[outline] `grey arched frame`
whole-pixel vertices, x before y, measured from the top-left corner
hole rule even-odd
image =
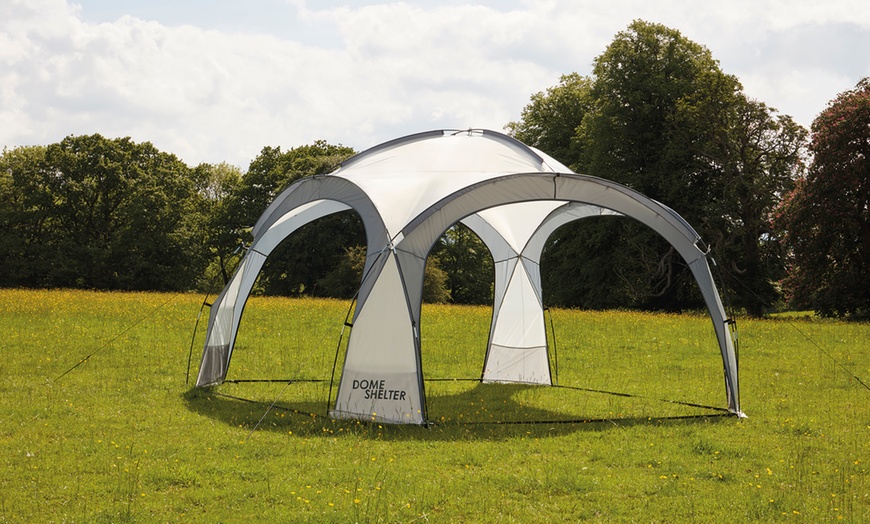
[[[430,249],[447,228],[466,216],[489,208],[517,202],[544,200],[555,200],[596,205],[635,219],[648,226],[668,241],[688,264],[702,293],[716,333],[724,368],[726,393],[729,411],[741,416],[736,355],[728,327],[729,320],[720,299],[707,261],[706,252],[699,247],[700,236],[686,221],[671,209],[627,187],[614,182],[586,175],[570,174],[527,173],[502,176],[475,184],[446,197],[419,215],[403,229],[400,241],[396,242],[397,259],[403,268],[422,268]],[[418,326],[420,317],[422,288],[422,269],[403,273],[411,301],[412,322]]]
[[[389,238],[380,215],[368,196],[350,181],[338,177],[320,176],[302,179],[291,185],[278,196],[261,216],[252,232],[254,237],[237,271],[212,304],[210,312],[206,340],[196,384],[200,387],[221,383],[225,380],[244,308],[256,278],[265,260],[280,242],[298,228],[320,217],[348,209],[356,211],[363,222],[369,245],[364,272],[377,273],[377,265],[381,257],[370,247],[389,245]],[[300,219],[292,223],[282,222],[295,213],[300,213]],[[365,279],[362,286],[367,286]],[[373,281],[368,280],[369,287]]]

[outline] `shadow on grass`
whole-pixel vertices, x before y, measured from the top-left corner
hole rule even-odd
[[[221,393],[215,389],[192,388],[182,396],[191,411],[238,428],[247,436],[253,431],[272,431],[305,438],[350,435],[383,440],[453,441],[458,440],[494,440],[558,436],[584,431],[605,431],[642,425],[691,425],[719,423],[734,416],[729,413],[687,408],[690,414],[671,416],[620,416],[609,418],[585,418],[523,404],[515,399],[520,392],[543,386],[479,383],[471,389],[453,394],[427,394],[428,413],[451,413],[430,422],[428,426],[387,424],[369,421],[332,419],[325,414],[327,410],[326,402],[290,401],[264,402]]]

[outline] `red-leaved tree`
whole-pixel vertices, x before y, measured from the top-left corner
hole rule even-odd
[[[786,196],[775,218],[776,225],[783,231],[790,250],[789,273],[783,284],[792,307],[813,309],[824,316],[859,317],[870,315],[870,78],[865,78],[853,89],[840,94],[813,122],[811,150],[813,159],[806,178],[799,180],[794,190]]]

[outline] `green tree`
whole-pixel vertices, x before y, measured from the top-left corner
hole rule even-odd
[[[251,228],[262,213],[281,191],[294,182],[304,177],[329,173],[338,167],[341,162],[354,154],[353,149],[338,145],[332,145],[318,139],[314,144],[297,147],[283,152],[280,147],[264,147],[258,156],[251,161],[247,171],[230,195],[227,203],[225,220],[229,228],[240,231]],[[235,239],[240,240],[245,237],[239,232]],[[235,249],[236,242],[224,247]]]
[[[365,246],[356,245],[346,248],[343,255],[335,267],[326,274],[318,283],[320,289],[325,290],[325,295],[335,298],[353,298],[359,289],[365,263],[366,251]],[[430,255],[425,269],[422,299],[426,303],[443,303],[450,302],[451,297],[446,285],[447,281],[447,274],[441,269],[439,258]]]
[[[578,161],[580,156],[580,142],[576,139],[577,129],[592,106],[591,88],[592,82],[590,78],[571,73],[561,77],[558,85],[532,95],[530,103],[523,109],[519,121],[507,123],[506,128],[510,135],[522,142],[542,150],[572,168]]]
[[[53,199],[47,191],[40,189],[38,182],[32,175],[45,157],[45,147],[41,146],[17,147],[11,150],[5,149],[0,157],[0,263],[4,269],[0,274],[0,287],[35,286],[36,275],[46,271],[43,267],[46,263],[42,249],[42,240],[48,231],[53,204]]]
[[[635,268],[637,249],[629,245],[610,246],[614,239],[631,239],[638,235],[641,226],[636,222],[620,217],[605,216],[605,217],[583,219],[566,224],[555,231],[548,240],[541,258],[541,274],[545,304],[567,307],[574,307],[590,309],[601,309],[639,307],[647,297],[646,289],[640,297],[635,284],[624,277],[625,268]],[[608,257],[595,255],[602,250],[608,250]]]
[[[700,207],[693,191],[695,184],[703,184],[703,177],[695,176],[704,171],[703,161],[697,157],[697,141],[704,138],[683,131],[690,116],[700,116],[709,125],[716,125],[721,109],[740,88],[737,79],[723,73],[707,49],[685,38],[677,31],[658,24],[634,21],[626,31],[619,32],[603,54],[595,59],[593,93],[596,108],[584,121],[580,136],[584,146],[584,155],[580,166],[599,176],[626,184],[650,197],[670,205],[685,204],[696,212]],[[680,209],[681,215],[687,213],[687,209]],[[691,107],[691,115],[683,111]]]
[[[806,149],[807,131],[785,115],[778,115],[764,104],[739,96],[729,109],[725,126],[716,128],[717,134],[708,143],[705,156],[709,163],[711,199],[706,203],[705,214],[698,223],[698,229],[713,247],[715,258],[723,263],[726,271],[722,272],[722,284],[734,299],[734,305],[756,316],[762,315],[781,299],[778,282],[785,276],[785,246],[773,229],[772,216],[783,195],[793,188],[795,179],[803,174]]]
[[[522,121],[508,126],[515,136],[548,152],[563,151],[564,157],[557,157],[573,169],[623,183],[673,208],[696,227],[718,258],[728,264],[726,285],[738,306],[758,315],[778,296],[774,283],[782,274],[782,253],[779,239],[770,231],[770,212],[801,171],[805,130],[761,103],[746,99],[737,77],[723,73],[709,50],[665,26],[635,20],[596,60],[591,80],[568,74],[557,87],[535,95],[524,111]],[[669,245],[648,229],[627,218],[587,219],[561,227],[551,238],[542,257],[542,277],[548,302],[559,305],[599,308],[620,306],[675,309],[702,305],[689,269]],[[545,129],[548,122],[558,129]]]
[[[232,269],[232,251],[228,251],[230,246],[239,245],[239,232],[225,226],[229,214],[228,207],[232,201],[232,196],[238,191],[242,177],[242,172],[238,167],[223,163],[217,164],[200,164],[194,169],[198,183],[197,191],[202,198],[203,209],[202,213],[206,239],[206,244],[210,254],[210,262],[205,272],[200,278],[197,288],[204,291],[217,292],[230,280]]]
[[[710,200],[711,176],[709,163],[702,154],[711,133],[696,131],[722,125],[722,116],[740,88],[738,79],[723,73],[707,49],[685,38],[677,30],[636,20],[620,34],[594,62],[592,92],[593,107],[584,116],[576,137],[581,155],[575,165],[578,170],[625,184],[673,208],[691,223],[698,224]],[[564,290],[557,290],[550,296],[565,305],[600,307],[626,306],[676,309],[701,303],[689,271],[667,243],[651,231],[627,219],[587,220],[564,229],[559,237],[563,243],[572,241],[569,232],[582,237],[583,248],[570,250],[576,258],[558,265],[601,266],[608,268],[609,278],[590,279],[590,287],[576,290],[580,297],[564,297]],[[551,249],[544,261],[544,282],[552,282],[555,276],[546,274],[559,250]],[[617,304],[613,301],[626,299],[630,302]],[[599,273],[589,269],[588,275]]]
[[[366,246],[360,245],[353,245],[344,248],[344,253],[333,268],[318,281],[318,288],[326,290],[326,296],[345,299],[355,297],[357,291],[359,290],[366,258]]]
[[[20,273],[21,285],[81,287],[102,289],[151,290],[189,289],[205,263],[196,181],[190,169],[173,155],[160,152],[149,143],[136,144],[128,138],[108,139],[97,134],[88,136],[71,136],[42,150],[30,149],[9,156],[12,182],[21,205],[16,209],[16,224],[12,228],[17,234],[23,264],[29,266]]]
[[[429,261],[436,259],[438,265],[446,275],[445,285],[449,296],[453,302],[463,304],[491,304],[492,300],[494,272],[493,261],[486,246],[474,232],[464,225],[457,223],[446,231],[433,248]]]
[[[787,244],[791,251],[788,277],[784,281],[791,307],[810,308],[825,316],[867,317],[870,313],[870,186],[870,79],[865,78],[853,89],[839,94],[813,122],[810,148],[813,158],[806,177],[800,179],[792,192],[785,198],[776,218],[776,225],[785,232]]]

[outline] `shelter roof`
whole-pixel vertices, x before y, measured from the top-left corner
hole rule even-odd
[[[416,134],[384,144],[363,152],[344,162],[341,168],[330,175],[347,179],[359,187],[371,200],[379,211],[390,236],[394,236],[420,213],[448,195],[481,181],[513,173],[552,172],[571,173],[567,167],[506,135],[488,130],[446,130]],[[543,205],[552,209],[553,203]]]

